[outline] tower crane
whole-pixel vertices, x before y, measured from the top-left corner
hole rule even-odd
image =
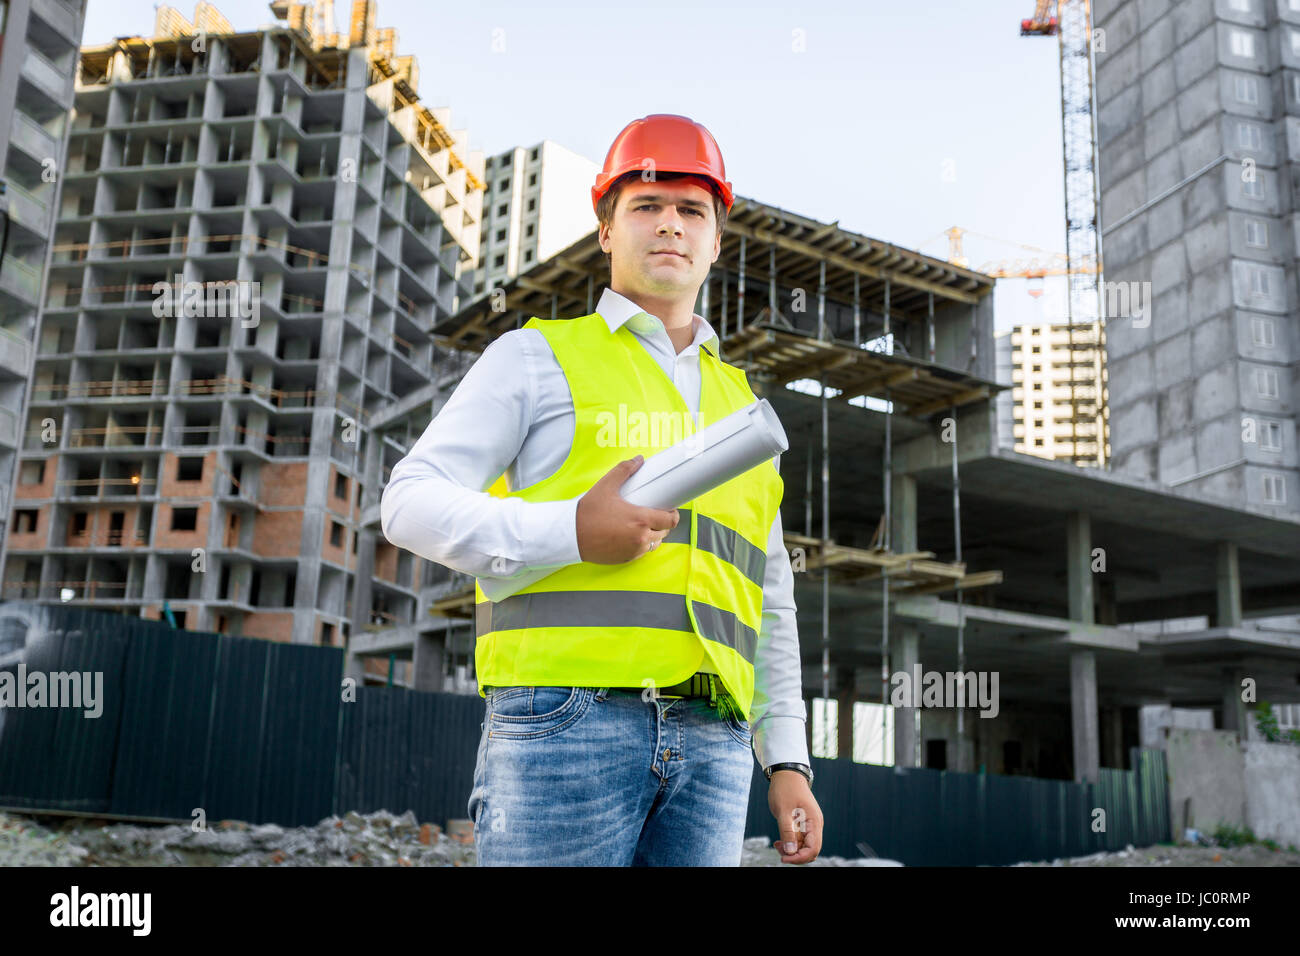
[[[1074,328],[1096,324],[1099,330],[1097,382],[1104,383],[1105,321],[1101,301],[1103,263],[1099,225],[1099,193],[1097,177],[1096,127],[1094,98],[1093,37],[1090,0],[1036,0],[1033,16],[1020,22],[1021,36],[1057,36],[1059,44],[1066,231],[1066,323],[1071,332],[1070,347],[1074,350]],[[1108,451],[1108,415],[1104,401],[1095,404],[1096,464],[1105,468]],[[1077,441],[1079,420],[1078,403],[1072,400],[1072,431]]]

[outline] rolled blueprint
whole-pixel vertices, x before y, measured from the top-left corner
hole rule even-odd
[[[777,415],[765,398],[732,413],[645,460],[640,467],[619,489],[620,495],[632,504],[666,510],[677,508],[778,455],[788,449],[788,441]],[[525,572],[514,578],[479,578],[479,584],[490,601],[500,601],[521,589],[558,571],[558,566]]]

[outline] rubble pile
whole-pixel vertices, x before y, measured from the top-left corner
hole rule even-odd
[[[142,825],[70,819],[50,830],[23,816],[0,814],[0,865],[58,865],[139,866],[176,865],[213,866],[461,866],[474,864],[473,842],[447,836],[437,824],[420,823],[410,811],[398,817],[383,810],[364,815],[352,811],[342,817],[332,816],[311,827],[286,828],[273,824],[256,825],[224,819],[198,831],[190,825]]]

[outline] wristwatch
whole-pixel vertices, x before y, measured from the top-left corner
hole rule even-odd
[[[794,770],[802,774],[811,786],[814,776],[811,767],[805,764],[792,762],[784,762],[774,764],[764,769],[764,773],[769,781],[775,771],[782,770]]]

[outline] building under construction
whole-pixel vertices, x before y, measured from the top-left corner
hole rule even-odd
[[[42,298],[42,287],[61,183],[58,171],[63,165],[69,113],[74,94],[73,76],[86,6],[85,0],[10,0],[0,6],[0,543],[8,529],[10,490],[21,443],[20,413],[31,373],[38,313]]]
[[[191,22],[163,7],[153,34],[82,49],[57,224],[25,405],[3,569],[4,597],[62,601],[172,619],[185,627],[305,643],[347,644],[352,672],[421,689],[473,691],[474,581],[395,547],[381,537],[379,498],[389,475],[489,341],[529,319],[589,314],[609,274],[594,234],[509,279],[498,296],[471,301],[469,280],[478,257],[484,165],[442,111],[419,102],[415,60],[396,55],[396,33],[374,29],[374,4],[356,2],[347,36],[334,33],[328,7],[274,3],[283,25],[240,34],[204,3]],[[1243,726],[1242,679],[1252,678],[1260,700],[1300,702],[1300,518],[998,447],[995,369],[991,277],[749,199],[738,197],[697,308],[717,329],[724,354],[776,408],[792,444],[782,456],[783,521],[795,576],[806,699],[886,702],[895,672],[998,674],[998,716],[984,719],[975,708],[897,707],[888,713],[896,764],[1095,779],[1098,766],[1123,767],[1148,705],[1215,709],[1221,727]],[[850,754],[850,721],[840,720],[838,741],[813,741],[812,753]]]
[[[996,718],[966,709],[894,708],[887,720],[896,764],[1093,779],[1099,766],[1123,767],[1140,737],[1143,706],[1212,708],[1223,726],[1243,727],[1242,677],[1253,677],[1261,700],[1300,701],[1300,602],[1300,522],[1236,503],[1222,502],[998,447],[995,408],[995,361],[990,277],[746,198],[737,198],[697,309],[718,330],[725,359],[746,369],[756,394],[773,402],[792,444],[780,459],[786,490],[782,518],[794,570],[806,700],[833,699],[847,715],[853,703],[889,700],[887,676],[899,672],[997,672],[1000,700]],[[475,692],[473,579],[382,544],[376,548],[372,602],[401,624],[353,634],[349,647],[354,674],[377,660],[394,683],[421,689]],[[529,319],[584,315],[593,309],[609,273],[594,234],[504,285],[505,310],[476,301],[434,326],[439,345],[470,355]],[[364,461],[364,529],[379,526],[378,496],[389,474],[444,404],[461,376],[450,369],[370,420],[379,436]],[[851,721],[844,719],[833,742],[810,741],[813,754],[851,754]]]
[[[1019,451],[1045,458],[1104,467],[1108,459],[1106,408],[1107,393],[1104,357],[1104,331],[1100,322],[1076,325],[1046,323],[1015,326],[996,335],[997,378],[1014,386],[997,398],[1002,443]]]
[[[358,0],[347,35],[334,34],[329,6],[273,3],[282,25],[239,33],[210,4],[199,3],[193,22],[163,6],[151,36],[130,36],[81,50],[62,192],[25,411],[3,572],[5,598],[68,602],[174,621],[177,626],[288,641],[341,645],[354,627],[372,621],[372,607],[354,597],[357,581],[369,577],[374,535],[357,533],[365,489],[358,476],[373,438],[370,418],[430,381],[443,361],[429,334],[466,297],[478,253],[483,157],[466,149],[466,134],[449,128],[449,111],[420,101],[415,58],[396,54],[396,31],[375,29],[375,4]]]

